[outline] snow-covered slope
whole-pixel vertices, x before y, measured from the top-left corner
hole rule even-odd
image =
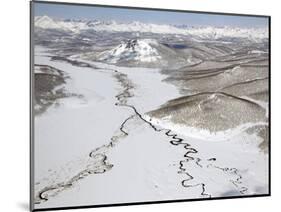
[[[111,63],[115,63],[121,61],[125,61],[134,60],[142,62],[152,62],[156,61],[161,58],[156,48],[153,47],[153,45],[158,45],[157,41],[149,39],[143,39],[139,40],[135,39],[134,40],[130,40],[126,42],[122,42],[122,43],[111,50],[106,51],[101,53],[98,57],[99,57],[99,60],[103,60],[108,62]]]
[[[193,37],[197,39],[218,39],[231,37],[244,38],[250,39],[254,41],[259,41],[259,40],[268,38],[268,32],[267,28],[249,28],[227,27],[213,27],[209,26],[205,27],[181,26],[172,25],[156,24],[136,22],[136,21],[128,23],[118,23],[115,21],[101,21],[95,20],[91,21],[87,20],[56,20],[51,18],[47,16],[36,16],[35,19],[35,26],[39,28],[46,29],[56,29],[75,33],[79,33],[86,30],[92,30],[100,32],[104,31],[111,32],[135,32],[146,33],[169,34],[179,34]]]

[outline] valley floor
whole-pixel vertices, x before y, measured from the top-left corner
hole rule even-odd
[[[171,99],[181,97],[181,93],[176,86],[165,81],[166,76],[158,69],[144,68],[126,68],[97,62],[62,60],[51,60],[51,56],[45,53],[46,49],[36,46],[35,57],[35,65],[47,65],[66,74],[65,83],[61,87],[65,93],[77,95],[65,95],[61,98],[55,98],[45,111],[35,116],[35,207],[41,208],[138,202],[184,199],[209,198],[215,197],[248,195],[268,193],[268,155],[259,148],[262,138],[255,134],[246,132],[243,127],[228,130],[229,136],[221,136],[222,139],[212,139],[211,133],[207,140],[200,130],[195,128],[190,131],[165,119],[160,119],[150,116],[149,112],[157,109]]]

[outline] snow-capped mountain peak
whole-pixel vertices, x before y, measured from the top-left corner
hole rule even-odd
[[[45,15],[46,16],[37,16],[35,19],[35,26],[38,27],[47,29],[60,28],[60,26],[51,18]]]
[[[41,28],[44,29],[53,29],[62,30],[67,32],[78,33],[82,30],[87,29],[89,29],[89,26],[87,26],[87,22],[86,21],[78,20],[72,20],[68,19],[64,20],[58,20],[51,18],[47,16],[38,16],[36,17],[35,18],[35,27]]]
[[[161,58],[155,46],[158,45],[158,44],[156,40],[148,39],[133,39],[122,43],[111,50],[110,50],[103,52],[99,55],[99,59],[102,60],[112,63],[116,63],[122,61],[127,61],[131,60],[143,62],[152,62],[156,61]]]

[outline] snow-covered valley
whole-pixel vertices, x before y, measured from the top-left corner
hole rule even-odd
[[[34,201],[36,209],[174,200],[206,199],[220,197],[231,197],[269,194],[269,86],[268,28],[217,27],[213,26],[198,27],[135,22],[123,23],[112,21],[65,19],[58,19],[46,16],[36,16],[34,22],[34,69],[33,74],[34,86],[33,91],[34,111]]]
[[[251,135],[241,130],[233,136],[219,141],[196,138],[201,132],[195,129],[192,133],[182,130],[170,122],[160,122],[145,113],[158,108],[169,100],[180,96],[178,89],[174,86],[163,81],[165,77],[158,69],[121,67],[95,62],[87,62],[94,67],[79,67],[63,61],[52,61],[50,57],[35,53],[35,64],[47,65],[67,73],[70,77],[66,83],[65,88],[68,92],[80,94],[83,98],[71,97],[60,99],[44,113],[35,117],[35,157],[36,183],[35,188],[37,208],[79,205],[123,203],[128,202],[149,201],[157,201],[175,199],[188,199],[243,195],[248,195],[267,192],[267,155],[260,151],[258,146],[263,140],[255,135]],[[159,91],[164,94],[159,96]]]

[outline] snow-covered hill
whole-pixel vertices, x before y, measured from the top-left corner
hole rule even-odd
[[[46,16],[36,16],[35,19],[35,26],[42,29],[53,29],[62,30],[67,32],[78,33],[89,30],[94,31],[100,32],[104,31],[111,32],[135,32],[146,33],[169,34],[178,34],[183,35],[190,36],[196,39],[217,39],[233,37],[238,38],[246,38],[255,41],[259,41],[268,38],[268,28],[249,28],[227,27],[229,26],[221,27],[214,27],[210,26],[204,27],[182,26],[170,25],[159,24],[143,23],[134,21],[129,23],[117,23],[116,21],[80,20],[62,20],[54,19],[50,17]]]

